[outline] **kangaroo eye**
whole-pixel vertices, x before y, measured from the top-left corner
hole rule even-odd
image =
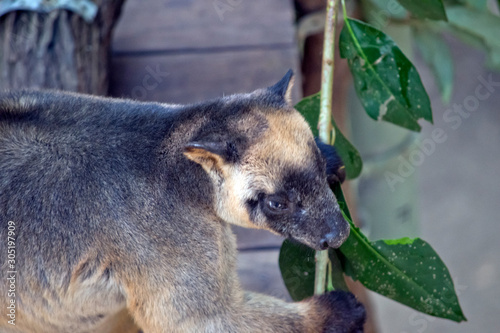
[[[273,209],[274,210],[282,210],[287,208],[287,207],[286,203],[284,203],[276,201],[271,201],[271,199],[268,203],[269,208]]]
[[[261,206],[266,214],[275,215],[281,215],[289,213],[290,209],[290,205],[287,198],[281,195],[269,195],[263,199],[262,206]]]

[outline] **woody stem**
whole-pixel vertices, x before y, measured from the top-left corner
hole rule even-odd
[[[334,76],[334,61],[335,33],[339,4],[339,0],[327,0],[326,17],[324,33],[323,55],[322,62],[322,73],[320,105],[320,113],[318,125],[319,133],[319,137],[322,142],[333,145],[335,140],[335,132],[332,126],[331,116],[332,108],[332,96]],[[325,290],[327,271],[327,265],[329,260],[328,255],[328,250],[323,251],[317,251],[315,257],[316,262],[315,275],[315,281],[314,294],[323,294]]]

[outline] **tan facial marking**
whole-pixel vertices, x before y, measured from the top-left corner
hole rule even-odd
[[[267,112],[265,116],[268,123],[268,128],[248,150],[242,162],[227,184],[228,194],[232,194],[231,203],[232,214],[236,214],[239,220],[245,222],[238,225],[249,227],[269,229],[266,224],[259,224],[259,221],[251,221],[246,204],[247,199],[255,198],[256,193],[261,192],[269,194],[276,192],[281,179],[283,168],[295,167],[299,168],[309,163],[312,157],[309,142],[313,140],[312,134],[308,125],[298,112],[290,110],[276,111],[272,112]]]
[[[230,223],[248,228],[257,228],[251,221],[245,203],[247,198],[250,198],[253,194],[250,188],[251,179],[237,167],[232,167],[231,173],[230,177],[227,177],[223,185],[224,189],[220,194],[220,198],[218,201],[218,212],[220,216]]]
[[[261,186],[265,183],[270,185],[264,187],[271,193],[275,190],[274,185],[279,181],[274,177],[281,176],[281,168],[290,167],[295,167],[299,168],[309,163],[312,157],[312,153],[310,149],[309,142],[313,140],[312,134],[308,125],[301,115],[297,111],[287,110],[267,114],[266,118],[269,124],[269,128],[264,134],[255,148],[252,148],[247,165],[251,165],[254,170],[258,170],[257,181]]]
[[[255,117],[265,117],[266,129],[254,139],[239,164],[228,163],[220,156],[202,149],[187,149],[184,154],[190,159],[200,164],[213,180],[215,187],[215,207],[219,216],[224,220],[229,223],[249,228],[268,228],[265,224],[261,224],[257,221],[251,221],[246,201],[256,199],[256,194],[263,192],[269,194],[277,191],[277,185],[281,181],[282,169],[293,167],[299,168],[309,163],[313,157],[309,144],[313,139],[309,126],[300,114],[294,110],[267,110],[263,112],[255,110]],[[256,120],[251,116],[244,121],[240,121],[234,124],[240,133],[247,133],[246,138],[255,134],[250,125]]]

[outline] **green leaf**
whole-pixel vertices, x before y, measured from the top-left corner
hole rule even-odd
[[[367,288],[424,313],[453,320],[459,322],[466,319],[462,312],[455,292],[453,283],[448,270],[435,251],[424,241],[418,238],[412,239],[407,237],[394,240],[383,240],[372,242],[354,225],[341,188],[337,186],[333,190],[339,204],[346,219],[350,224],[350,235],[344,244],[336,251],[343,263],[344,272],[355,280],[359,280]]]
[[[448,8],[448,15],[450,24],[455,28],[467,34],[475,37],[484,43],[489,52],[489,57],[490,65],[496,68],[500,68],[500,38],[498,38],[498,31],[500,31],[500,17],[492,14],[492,13],[462,6],[454,6]]]
[[[347,179],[353,179],[359,176],[362,169],[362,161],[359,153],[356,149],[341,132],[332,118],[332,124],[335,130],[335,135],[336,137],[334,145],[337,151],[345,165],[346,169],[346,175]],[[320,93],[316,93],[301,100],[295,107],[304,117],[310,126],[314,136],[318,136],[318,130],[317,126],[319,118],[320,102]]]
[[[421,28],[417,28],[413,30],[416,44],[418,47],[421,54],[424,59],[434,72],[437,82],[441,92],[442,99],[444,103],[449,103],[453,88],[453,79],[454,71],[451,53],[447,44],[440,35],[429,29]]]
[[[442,20],[446,21],[447,19],[446,12],[442,0],[397,0],[402,5],[414,15],[419,18],[426,18],[434,20]]]
[[[295,109],[303,116],[308,123],[314,136],[317,137],[319,134],[318,125],[320,109],[320,92],[317,93],[304,98],[298,103],[295,105]]]
[[[329,256],[328,271],[327,278],[328,276],[327,290],[330,291],[335,290],[339,290],[350,291],[346,283],[343,270],[342,265],[339,258],[340,254],[337,249],[329,249]]]
[[[350,236],[340,248],[342,254],[345,273],[361,283],[369,289],[424,313],[438,317],[445,318],[458,322],[466,320],[461,310],[451,277],[445,265],[429,244],[418,238],[413,239],[405,238],[397,240],[383,240],[370,242],[350,220],[351,228]]]
[[[279,265],[282,277],[286,287],[294,301],[300,301],[308,297],[312,297],[314,293],[315,273],[315,251],[307,246],[287,240],[285,240],[281,247],[279,258]],[[338,256],[338,250],[330,249],[329,254],[330,260],[333,265],[333,272],[329,276],[328,286],[327,290],[331,290],[332,285],[335,289],[348,290],[343,278],[343,274]],[[339,204],[347,209],[340,185],[337,184],[334,188],[334,194],[340,193],[337,197]]]
[[[349,212],[340,186],[335,186],[334,191],[345,218],[349,221],[351,229],[349,239],[337,250],[330,250],[330,257],[334,263],[338,261],[332,254],[334,253],[340,258],[345,273],[374,291],[417,310],[435,316],[450,319],[458,322],[466,320],[461,310],[451,277],[445,265],[429,244],[418,238],[414,239],[406,238],[394,240],[383,240],[371,242],[352,224]],[[280,251],[279,263],[284,282],[292,297],[296,302],[313,295],[315,266],[314,251],[308,247],[285,240]],[[339,283],[341,290],[343,284]]]
[[[420,131],[421,127],[417,121],[422,118],[432,123],[432,113],[429,98],[423,86],[419,75],[415,68],[389,36],[371,26],[357,20],[346,18],[344,27],[340,36],[340,53],[342,58],[347,58],[351,72],[354,78],[354,84],[359,98],[369,116],[374,119],[387,121],[414,131]]]
[[[294,301],[300,301],[313,295],[314,291],[315,269],[315,251],[307,246],[295,243],[285,239],[281,247],[279,258],[279,265],[282,277],[286,287]]]

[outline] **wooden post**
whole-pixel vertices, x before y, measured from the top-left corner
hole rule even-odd
[[[109,81],[109,72],[110,46],[113,28],[118,17],[124,0],[94,0],[99,9],[93,22],[88,23],[76,13],[60,9],[45,13],[29,11],[16,11],[10,12],[0,17],[0,90],[28,88],[48,88],[82,92],[101,95],[107,94]]]

